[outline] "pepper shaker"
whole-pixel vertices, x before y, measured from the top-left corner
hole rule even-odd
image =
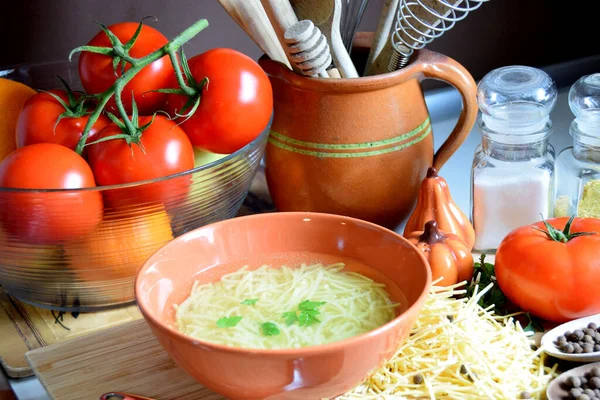
[[[560,152],[557,158],[557,194],[554,212],[555,216],[569,216],[576,215],[580,217],[600,218],[600,74],[596,73],[582,77],[572,86],[569,92],[569,106],[575,117],[570,126],[570,134],[573,139],[573,146],[567,148]]]
[[[508,66],[491,71],[481,81],[478,86],[477,98],[481,114],[478,125],[482,141],[475,151],[471,175],[471,218],[475,231],[475,251],[494,252],[507,234],[515,228],[536,222],[552,215],[555,183],[555,152],[548,140],[552,132],[550,114],[557,100],[557,88],[551,77],[539,69],[523,66]]]

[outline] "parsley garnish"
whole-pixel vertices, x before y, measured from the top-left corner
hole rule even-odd
[[[525,332],[542,332],[545,330],[544,329],[541,323],[541,320],[533,316],[528,312],[524,315],[526,315],[528,322],[527,326],[524,329]]]
[[[481,307],[485,308],[493,304],[494,304],[494,312],[500,315],[506,312],[505,306],[507,300],[497,283],[493,264],[485,262],[486,254],[481,254],[479,262],[474,263],[474,278],[467,289],[467,296],[472,298],[475,288],[475,279],[479,276],[479,281],[478,286],[480,291],[491,283],[495,285],[482,297],[481,297],[478,303]]]
[[[325,302],[312,302],[308,300],[304,300],[306,301],[302,301],[298,306],[298,310],[315,310],[319,307],[325,304]]]
[[[282,317],[286,319],[286,324],[287,326],[291,326],[294,322],[296,322],[298,318],[297,313],[296,311],[292,311],[288,312],[285,312]]]
[[[240,304],[247,305],[255,305],[258,301],[260,299],[256,298],[254,299],[247,299],[243,300]]]
[[[231,317],[223,317],[219,318],[216,322],[217,327],[220,328],[225,328],[234,327],[241,321],[243,317],[241,316],[233,316]]]
[[[494,265],[490,263],[485,262],[486,254],[481,254],[479,261],[474,264],[474,277],[467,289],[467,297],[473,297],[475,288],[475,280],[479,274],[479,281],[478,286],[480,291],[491,283],[495,285],[485,295],[481,297],[478,303],[481,307],[485,308],[493,304],[495,306],[489,311],[499,315],[505,315],[515,311],[514,306],[511,311],[510,305],[506,297],[501,290],[497,282],[495,274]],[[524,314],[527,324],[524,330],[533,332],[538,331],[544,331],[539,319],[526,312]]]
[[[285,312],[282,317],[285,319],[287,326],[291,326],[294,322],[298,322],[298,326],[309,326],[316,323],[321,322],[317,317],[321,312],[317,309],[321,306],[325,304],[325,302],[317,302],[306,300],[301,302],[298,306],[298,311],[293,311]]]
[[[262,324],[261,325],[261,330],[264,336],[273,336],[278,335],[280,334],[280,330],[278,326],[275,323],[271,322],[266,322]]]
[[[308,309],[301,311],[298,316],[298,324],[301,326],[309,326],[316,323],[320,322],[320,321],[317,317],[317,316],[320,312],[319,310],[315,309]]]

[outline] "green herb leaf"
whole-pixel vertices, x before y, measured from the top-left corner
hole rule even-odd
[[[241,321],[243,317],[241,316],[233,316],[231,317],[223,317],[219,318],[216,322],[217,327],[220,328],[225,328],[234,327]]]
[[[321,321],[317,318],[317,316],[320,312],[318,310],[314,309],[307,309],[309,310],[304,310],[299,313],[298,318],[298,324],[301,326],[309,326],[319,322]]]
[[[256,298],[254,299],[247,299],[243,300],[240,304],[247,305],[255,305],[258,301],[260,299]]]
[[[263,335],[268,336],[273,336],[278,335],[280,334],[280,330],[278,326],[275,323],[271,322],[266,322],[261,325],[261,330]]]
[[[490,263],[485,263],[486,255],[482,254],[478,262],[475,263],[474,268],[474,279],[468,287],[467,290],[467,296],[471,298],[474,294],[475,286],[475,280],[479,275],[479,281],[478,286],[480,290],[486,287],[491,283],[495,284],[479,301],[479,305],[485,308],[493,304],[494,304],[494,312],[500,315],[505,313],[505,308],[507,300],[497,283],[495,275],[494,265]]]
[[[321,306],[325,304],[325,302],[315,302],[307,300],[304,301],[303,301],[298,305],[298,309],[302,311],[303,310],[316,309]]]
[[[299,319],[298,318],[296,311],[291,311],[289,312],[285,312],[283,315],[283,319],[284,317],[286,321],[285,321],[287,326],[290,326]]]
[[[283,313],[283,318],[285,318],[287,326],[291,326],[294,322],[298,322],[299,326],[309,326],[316,323],[321,321],[316,317],[321,313],[317,308],[325,304],[325,302],[318,302],[307,300],[303,300],[298,306],[298,311],[292,311]]]
[[[529,332],[543,332],[544,330],[543,326],[541,325],[541,321],[537,318],[533,316],[528,312],[525,314],[528,320],[528,324],[524,329],[524,331]]]

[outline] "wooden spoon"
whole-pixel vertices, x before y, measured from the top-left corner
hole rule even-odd
[[[293,5],[298,19],[310,19],[319,28],[328,39],[332,54],[333,60],[342,77],[347,78],[357,78],[358,74],[348,53],[342,41],[340,30],[340,23],[342,7],[341,0],[293,0]]]
[[[390,37],[390,33],[396,18],[396,10],[398,6],[399,0],[385,0],[383,8],[381,13],[380,18],[371,47],[365,69],[365,76],[370,71],[372,64],[378,57],[383,48],[384,48]]]
[[[246,33],[261,49],[266,54],[273,60],[286,64],[291,70],[291,66],[272,26],[262,5],[259,0],[219,0],[220,4],[227,12]]]

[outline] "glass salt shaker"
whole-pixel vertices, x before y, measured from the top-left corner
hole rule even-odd
[[[548,141],[552,131],[552,124],[549,116],[556,103],[557,89],[551,77],[539,69],[523,66],[509,66],[494,70],[487,74],[478,85],[477,98],[481,114],[478,125],[482,140],[475,152],[471,176],[471,218],[476,234],[475,250],[489,253],[494,252],[507,234],[518,227],[536,222],[552,215],[555,184],[555,150]]]
[[[570,134],[573,139],[573,146],[562,150],[557,159],[557,194],[554,213],[555,216],[572,216],[600,218],[600,73],[581,77],[571,88],[569,92],[569,106],[575,117],[570,127]]]

